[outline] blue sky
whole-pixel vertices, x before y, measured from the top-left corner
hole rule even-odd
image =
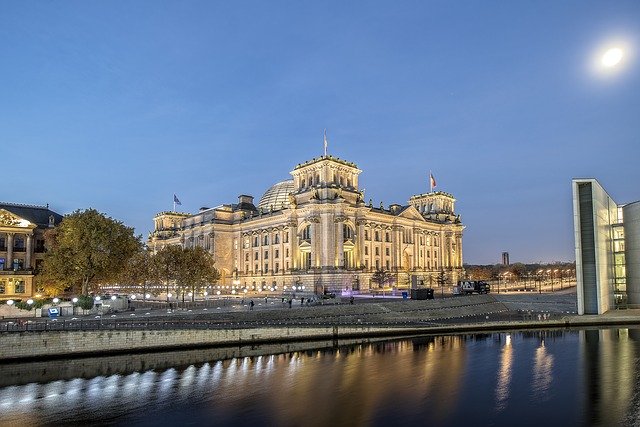
[[[640,200],[640,67],[640,1],[545,1],[287,2],[141,1],[0,2],[0,153],[5,169],[0,201],[46,204],[62,214],[90,206],[130,225],[146,237],[156,212],[172,209],[173,192],[179,196],[184,212],[235,201],[242,192],[258,198],[272,184],[286,178],[296,164],[322,154],[322,129],[328,128],[329,153],[354,162],[363,170],[360,183],[375,204],[405,203],[411,195],[428,191],[428,172],[433,171],[440,190],[453,193],[465,225],[464,254],[466,263],[498,263],[501,251],[509,251],[513,262],[574,260],[570,182],[572,177],[596,177],[619,203]],[[606,74],[592,64],[603,48],[622,44],[626,53],[620,65]]]

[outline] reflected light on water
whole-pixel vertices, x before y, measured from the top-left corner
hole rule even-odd
[[[533,373],[532,390],[534,398],[538,400],[546,400],[551,397],[549,393],[547,393],[550,389],[553,378],[553,373],[554,357],[550,354],[547,351],[544,340],[541,340],[540,346],[536,349],[534,359]]]
[[[498,375],[498,380],[495,393],[496,395],[496,411],[502,411],[506,407],[509,396],[511,378],[512,374],[513,354],[513,350],[511,342],[511,335],[507,334],[505,338],[505,344],[502,349],[501,354]]]
[[[119,425],[206,425],[206,419],[220,425],[303,425],[307,427],[331,425],[485,425],[508,426],[528,408],[537,409],[527,413],[524,425],[587,425],[608,420],[632,419],[638,414],[640,398],[636,397],[640,375],[636,371],[639,344],[632,332],[617,331],[583,334],[582,343],[578,341],[578,333],[560,332],[542,335],[537,332],[459,336],[420,337],[414,339],[325,348],[321,350],[294,351],[267,356],[250,356],[185,363],[185,353],[175,353],[175,364],[163,359],[159,368],[114,374],[111,366],[92,378],[56,379],[0,388],[0,425],[20,425],[20,419],[33,425],[90,424],[97,414],[103,414],[103,420]],[[582,405],[586,395],[595,405]],[[181,414],[179,424],[170,424],[177,414]],[[80,365],[84,369],[90,362],[84,358]],[[486,393],[486,386],[496,388]],[[614,419],[608,412],[619,414]]]

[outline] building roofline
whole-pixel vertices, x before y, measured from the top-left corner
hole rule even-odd
[[[49,210],[50,209],[48,204],[44,205],[40,205],[24,204],[18,203],[4,202],[0,202],[0,206],[8,206],[26,208],[45,209]]]
[[[347,161],[331,155],[327,155],[325,156],[321,156],[299,164],[295,166],[294,171],[299,169],[324,160],[329,160],[351,167],[358,169],[357,165],[355,163]]]

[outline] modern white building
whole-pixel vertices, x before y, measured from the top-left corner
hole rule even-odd
[[[445,277],[447,283],[454,283],[462,274],[462,236],[464,227],[454,210],[455,198],[446,192],[432,192],[411,196],[406,204],[374,205],[371,200],[367,203],[359,184],[360,169],[353,163],[326,154],[297,165],[290,173],[292,179],[284,180],[269,187],[255,206],[253,196],[241,195],[237,203],[220,205],[214,208],[203,208],[196,214],[169,212],[161,212],[154,217],[154,230],[148,238],[148,247],[156,252],[166,245],[201,246],[214,255],[216,266],[222,274],[221,284],[227,287],[239,287],[250,291],[275,289],[279,292],[296,285],[313,292],[354,290],[367,291],[372,289],[371,276],[378,269],[388,270],[395,275],[395,284],[400,286],[421,281],[426,285],[435,284],[439,278]]]
[[[613,309],[622,308],[640,308],[640,202],[619,205],[612,199],[596,179],[576,179],[572,181],[577,286],[578,314],[601,314]]]

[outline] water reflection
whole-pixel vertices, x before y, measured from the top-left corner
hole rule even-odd
[[[304,348],[272,354],[243,355],[240,349],[229,350],[237,356],[215,360],[208,349],[164,354],[155,361],[154,355],[122,356],[130,359],[86,359],[64,362],[79,365],[58,371],[41,364],[28,364],[44,381],[0,387],[0,425],[46,425],[57,423],[80,423],[130,425],[306,425],[494,425],[538,425],[548,423],[568,425],[616,425],[636,423],[640,406],[638,379],[638,330],[611,329],[574,332],[539,332],[428,337],[353,345],[335,343],[323,348]],[[117,363],[133,368],[145,365],[153,369],[116,370]],[[84,372],[84,377],[68,378],[72,372]],[[8,368],[0,365],[0,377]],[[15,363],[10,368],[21,370]]]
[[[544,339],[542,339],[539,346],[535,351],[534,361],[533,366],[532,397],[534,400],[541,401],[549,398],[548,392],[551,386],[553,378],[553,363],[554,357],[547,350]]]
[[[496,410],[499,411],[503,410],[506,406],[507,400],[509,397],[509,390],[511,378],[511,373],[513,361],[513,349],[511,343],[511,334],[506,334],[505,339],[505,343],[501,351],[500,366],[498,376],[498,382],[496,388]]]

